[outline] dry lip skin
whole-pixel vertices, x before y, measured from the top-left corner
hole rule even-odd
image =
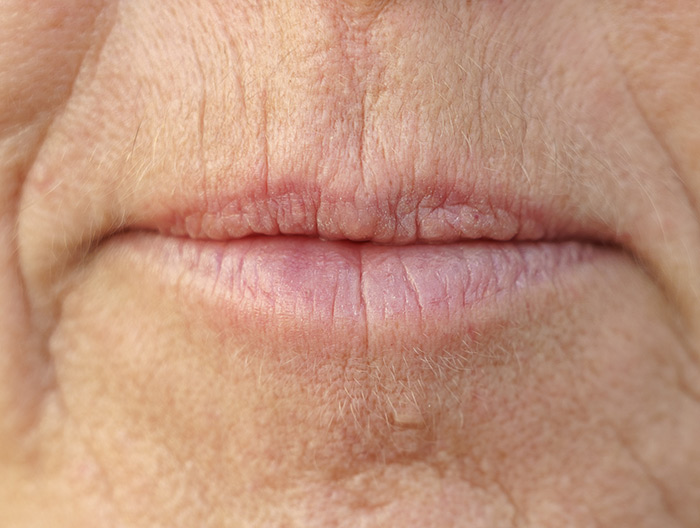
[[[479,304],[502,295],[524,294],[537,284],[554,282],[559,275],[592,258],[595,252],[594,246],[575,242],[549,243],[545,242],[509,243],[474,241],[452,243],[394,246],[322,240],[295,236],[256,236],[225,242],[161,236],[152,232],[129,235],[129,244],[141,255],[160,264],[158,273],[197,291],[198,296],[209,299],[209,303],[221,307],[220,315],[242,323],[256,320],[295,320],[309,330],[321,332],[331,327],[347,325],[362,333],[371,333],[385,325],[412,329],[443,325],[474,316]]]
[[[263,333],[305,337],[304,341],[311,344],[332,330],[350,336],[370,347],[396,332],[406,339],[402,346],[425,346],[434,336],[477,332],[496,302],[527,300],[541,285],[550,286],[602,252],[593,242],[570,240],[576,225],[504,193],[499,200],[438,190],[430,194],[355,197],[322,195],[319,189],[306,186],[299,192],[270,193],[260,189],[213,202],[187,197],[171,201],[133,229],[113,237],[107,244],[125,246],[134,263],[144,260],[159,279],[184,289],[197,306],[204,306],[220,328],[256,329]]]

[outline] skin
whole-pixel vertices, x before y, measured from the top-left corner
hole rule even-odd
[[[700,524],[700,94],[700,7],[692,0],[485,2],[318,1],[163,2],[13,0],[0,7],[0,347],[0,526],[577,526],[691,527]],[[270,162],[280,173],[294,169],[289,152],[302,145],[308,155],[304,171],[332,189],[348,184],[362,133],[383,145],[470,140],[476,170],[491,169],[498,185],[531,186],[597,233],[616,233],[609,249],[564,285],[557,281],[537,289],[526,302],[493,304],[498,322],[476,337],[455,336],[441,345],[454,354],[424,361],[405,360],[391,345],[403,335],[387,333],[384,356],[352,357],[341,334],[329,333],[327,359],[303,359],[304,338],[291,342],[284,322],[271,329],[219,327],[207,319],[206,308],[150,273],[139,258],[122,258],[108,246],[108,233],[129,226],[129,211],[145,210],[171,189],[234,183],[258,160],[263,136]],[[388,126],[387,116],[400,116],[403,135]],[[377,189],[388,182],[369,179]]]

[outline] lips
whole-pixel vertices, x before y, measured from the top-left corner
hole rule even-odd
[[[108,254],[127,258],[130,267],[182,294],[217,330],[230,329],[259,340],[262,335],[279,342],[294,342],[308,352],[341,348],[351,342],[356,353],[430,347],[484,333],[487,328],[506,323],[515,304],[524,306],[556,285],[579,278],[580,271],[605,252],[583,236],[587,231],[563,215],[523,195],[510,194],[492,186],[483,194],[463,181],[462,186],[416,184],[410,190],[377,192],[324,190],[313,182],[299,179],[271,185],[254,185],[226,195],[186,193],[153,203],[130,228],[108,239],[103,245]]]
[[[232,241],[201,240],[142,232],[116,236],[109,244],[125,247],[132,269],[140,269],[154,279],[181,289],[190,304],[201,307],[216,327],[234,329],[241,333],[307,344],[307,352],[324,351],[353,342],[357,353],[373,350],[424,346],[429,343],[469,338],[495,323],[502,324],[507,310],[493,310],[505,302],[516,303],[534,297],[596,258],[595,246],[574,242],[550,243],[506,243],[471,241],[446,244],[391,246],[292,236],[254,236]],[[392,334],[394,342],[390,348],[385,344]],[[326,341],[331,334],[338,340],[334,343]]]
[[[386,107],[364,107],[360,88],[343,90],[340,76],[330,93],[319,92],[313,83],[301,104],[287,114],[261,97],[245,112],[221,113],[233,133],[210,138],[214,123],[202,121],[201,150],[174,148],[194,139],[176,128],[169,133],[190,139],[167,142],[151,120],[116,131],[128,151],[114,154],[114,140],[109,134],[103,147],[117,160],[101,166],[85,153],[85,145],[71,143],[72,154],[39,160],[34,169],[32,191],[25,200],[55,214],[57,229],[46,229],[44,223],[26,224],[29,234],[44,242],[23,255],[34,292],[50,289],[57,273],[69,274],[95,262],[83,257],[91,253],[125,256],[144,281],[161,281],[167,289],[182,291],[194,304],[181,307],[220,329],[228,325],[293,332],[312,342],[327,328],[350,328],[356,336],[388,336],[391,330],[410,338],[405,346],[424,347],[430,331],[459,338],[461,333],[482,331],[473,321],[502,324],[509,316],[505,306],[534,299],[544,289],[566,282],[597,255],[596,246],[613,241],[621,232],[607,212],[591,207],[593,192],[576,178],[555,177],[548,162],[549,146],[541,143],[514,146],[470,139],[467,127],[452,134],[437,134],[425,108],[413,112],[392,107],[398,96]],[[67,167],[75,167],[78,178],[59,180]],[[60,294],[51,299],[53,312],[60,313]],[[65,251],[45,251],[53,247],[66,247]],[[518,170],[516,161],[529,165]]]
[[[591,262],[607,253],[600,247],[613,239],[614,229],[601,229],[602,221],[569,205],[573,191],[564,185],[548,190],[536,181],[531,184],[507,174],[487,171],[480,151],[452,156],[449,146],[414,153],[404,144],[385,159],[377,147],[364,149],[361,166],[349,159],[342,164],[318,161],[313,170],[304,161],[306,155],[321,160],[324,150],[297,148],[275,162],[276,151],[270,153],[268,163],[252,160],[249,169],[222,173],[190,172],[167,178],[159,172],[133,182],[134,187],[116,187],[116,199],[92,198],[89,207],[74,207],[93,215],[70,224],[71,231],[61,239],[109,259],[85,259],[86,264],[110,266],[124,258],[143,281],[155,281],[189,299],[180,309],[219,331],[233,328],[253,341],[270,337],[287,344],[293,335],[302,350],[341,348],[349,335],[356,349],[434,348],[437,342],[455,342],[508,323],[553,288],[565,296]]]

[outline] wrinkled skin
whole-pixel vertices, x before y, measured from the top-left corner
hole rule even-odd
[[[691,527],[700,525],[700,34],[700,7],[694,0],[415,1],[198,0],[193,2],[10,0],[0,6],[0,526],[306,526]],[[555,284],[529,298],[527,309],[497,307],[508,322],[456,347],[450,361],[404,361],[395,355],[359,361],[331,334],[327,358],[303,359],[304,340],[287,343],[284,328],[236,330],[212,325],[196,301],[182,297],[167,281],[151,280],[144,267],[109,250],[109,232],[130,227],[131,216],[173,189],[199,189],[245,178],[263,150],[280,175],[298,161],[290,152],[307,152],[301,171],[329,186],[343,186],[359,173],[377,188],[388,184],[352,162],[364,154],[372,162],[400,143],[470,146],[475,171],[491,170],[500,185],[530,186],[591,228],[585,237],[610,244],[607,256],[588,267],[564,296]]]

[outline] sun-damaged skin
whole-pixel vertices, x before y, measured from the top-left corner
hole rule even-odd
[[[0,5],[0,526],[245,526],[694,527],[700,525],[700,11],[694,0],[408,2],[396,0],[270,0],[163,2],[132,0],[9,0]]]

